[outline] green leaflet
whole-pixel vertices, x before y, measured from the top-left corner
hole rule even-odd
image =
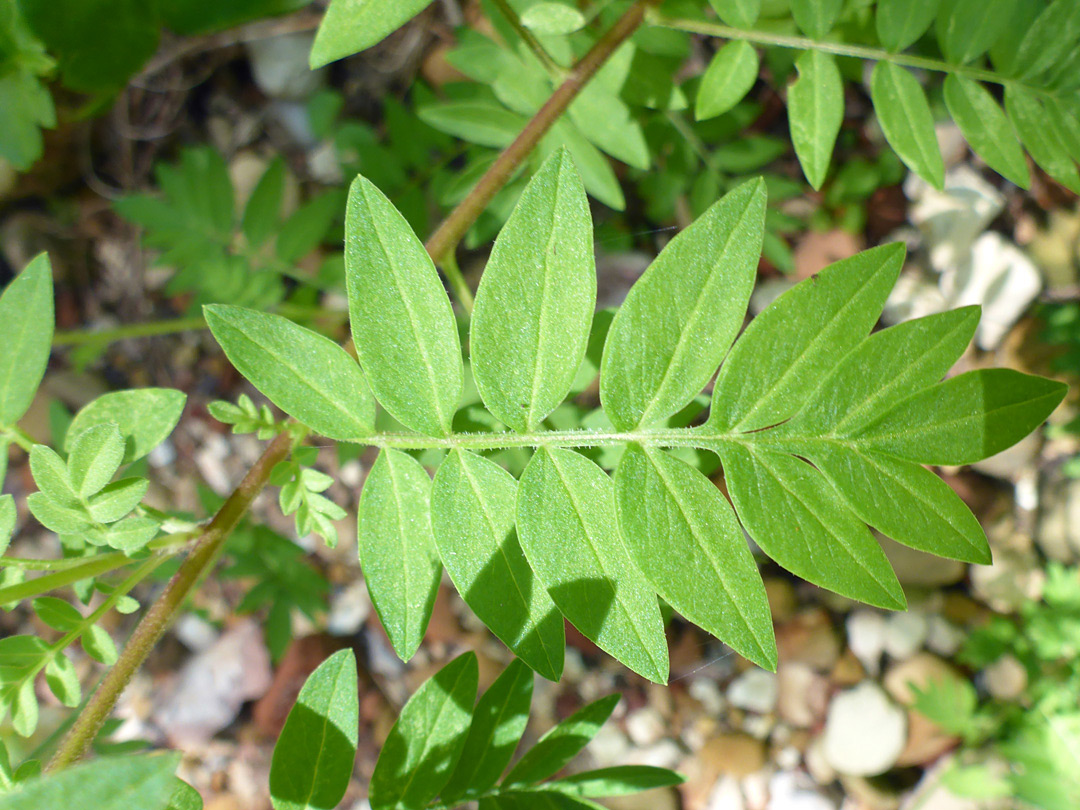
[[[166,810],[203,810],[204,807],[201,795],[194,787],[179,779],[175,779],[173,783],[174,787],[174,791],[170,797],[170,801]]]
[[[478,701],[464,746],[456,768],[440,794],[444,801],[485,792],[494,786],[510,761],[527,725],[533,690],[533,672],[519,659],[515,659],[499,676]]]
[[[1008,119],[989,91],[982,85],[970,79],[954,74],[946,76],[944,84],[944,97],[949,112],[974,151],[988,163],[993,169],[1021,187],[1026,188],[1030,185],[1030,175],[1022,148]]]
[[[1010,71],[1022,77],[1036,76],[1054,65],[1075,48],[1080,37],[1080,5],[1073,0],[1053,0],[1039,15],[1020,41],[1014,57],[1010,65]]]
[[[906,165],[937,188],[942,190],[944,182],[944,164],[935,134],[934,121],[925,93],[916,78],[906,69],[891,62],[882,61],[875,65],[871,79],[871,93],[873,104],[887,141]]]
[[[68,467],[72,486],[80,498],[84,499],[102,490],[118,470],[124,455],[124,441],[115,424],[101,424],[88,429],[79,434],[73,441],[68,461]]]
[[[788,89],[788,108],[790,132],[793,145],[807,179],[815,189],[820,189],[827,173],[835,143],[844,118],[844,100],[842,80],[834,56],[818,51],[805,51],[795,61],[799,77]]]
[[[1008,85],[1005,94],[1005,109],[1021,140],[1035,162],[1054,179],[1076,193],[1080,193],[1080,175],[1066,145],[1061,139],[1057,129],[1050,124],[1046,109],[1039,98],[1021,89],[1016,85]]]
[[[586,22],[584,15],[574,7],[557,2],[540,2],[527,8],[521,16],[521,23],[538,35],[565,35],[573,33],[583,27]]]
[[[995,454],[1015,444],[1045,420],[1061,402],[1069,388],[1062,383],[1005,369],[985,369],[961,374],[910,396],[876,419],[855,437],[867,446],[903,459],[924,464],[955,465],[968,464]]]
[[[633,287],[615,317],[605,343],[601,366],[600,394],[606,415],[618,429],[625,430],[656,423],[678,412],[696,396],[712,376],[740,327],[753,286],[763,237],[766,196],[763,181],[747,182],[725,195],[690,226],[671,240]]]
[[[868,250],[833,265],[785,293],[753,320],[722,366],[713,393],[712,406],[705,432],[738,431],[744,433],[775,425],[795,414],[809,397],[822,374],[866,337],[877,319],[903,265],[904,245],[896,243]]]
[[[371,47],[418,14],[430,4],[433,0],[332,0],[318,29],[310,57],[310,66],[314,69]]]
[[[80,496],[73,483],[67,466],[61,457],[49,447],[40,444],[33,446],[30,455],[30,464],[31,472],[39,490],[51,501],[60,506],[67,508],[78,508],[81,503]]]
[[[78,676],[70,659],[62,651],[51,658],[45,669],[45,676],[47,685],[63,706],[70,707],[78,706],[81,700],[81,688]]]
[[[539,782],[559,771],[574,758],[597,733],[610,716],[621,697],[614,693],[585,706],[544,734],[536,744],[524,754],[507,775],[502,784],[508,786],[523,786]]]
[[[761,12],[761,0],[709,0],[710,4],[724,23],[739,28],[749,28],[753,26]]]
[[[521,478],[518,495],[517,522],[519,540],[531,567],[565,617],[597,645],[640,674],[656,682],[665,683],[668,673],[667,645],[656,596],[627,553],[616,531],[612,481],[600,468],[580,454],[564,449],[542,448],[535,453]]]
[[[554,153],[531,180],[496,241],[479,286],[471,323],[471,361],[476,385],[489,411],[505,424],[518,432],[532,432],[565,398],[583,358],[588,341],[596,294],[596,277],[592,238],[592,221],[584,188],[566,149]]]
[[[358,356],[370,386],[379,402],[401,423],[415,431],[437,436],[450,434],[453,415],[463,390],[463,370],[460,342],[451,305],[433,263],[405,219],[371,182],[360,176],[350,186],[346,217],[345,262],[352,334]]]
[[[777,656],[769,607],[761,577],[733,511],[717,487],[696,469],[662,451],[630,444],[622,457],[615,478],[618,531],[636,564],[658,593],[672,608],[758,665],[775,670]]]
[[[383,747],[371,779],[369,798],[373,810],[396,808],[403,810],[420,810],[439,793],[448,780],[461,755],[472,718],[478,683],[478,666],[475,654],[470,652],[456,658],[420,687],[404,706]]]
[[[605,768],[573,774],[549,784],[551,788],[581,797],[601,797],[626,795],[657,788],[677,785],[685,781],[681,775],[665,769],[652,766],[638,765]]]
[[[1060,140],[1074,160],[1080,161],[1080,108],[1056,98],[1048,98],[1045,103],[1045,107],[1049,113],[1051,122],[1056,130]]]
[[[567,111],[570,119],[580,132],[596,146],[614,158],[641,170],[648,170],[651,164],[649,148],[640,125],[634,118],[630,109],[618,96],[599,84],[587,83]]]
[[[334,810],[344,797],[352,772],[358,744],[358,694],[356,660],[352,650],[341,650],[323,662],[307,679],[290,712],[274,749],[269,781],[272,802],[275,810]]]
[[[916,42],[929,28],[937,16],[942,0],[879,0],[876,11],[875,23],[879,39],[888,50],[895,52],[901,51]]]
[[[44,252],[33,259],[0,296],[0,320],[4,333],[4,348],[0,355],[0,426],[13,426],[26,413],[43,376],[49,358],[54,326],[52,272],[48,256]]]
[[[943,5],[937,28],[937,36],[943,52],[948,60],[956,64],[965,64],[972,61],[987,51],[998,39],[1008,26],[1018,0],[996,0],[993,13],[988,15],[986,0],[953,0]]]
[[[242,219],[242,230],[249,247],[258,248],[268,240],[279,224],[286,178],[286,170],[285,161],[277,155],[271,162],[257,183],[246,203]]]
[[[82,408],[75,416],[69,427],[64,441],[66,449],[70,451],[76,438],[84,431],[96,425],[112,423],[116,425],[126,444],[123,463],[128,464],[146,455],[168,437],[180,419],[187,396],[179,390],[158,388],[141,388],[108,393],[97,398]]]
[[[545,784],[545,789],[513,791],[505,792],[493,797],[482,799],[479,803],[479,810],[600,810],[603,805],[559,791],[547,789]]]
[[[208,325],[230,361],[254,386],[281,409],[318,433],[339,440],[356,439],[371,433],[374,429],[375,405],[360,367],[347,352],[333,341],[277,315],[226,305],[212,305],[203,307]]]
[[[528,119],[489,100],[477,99],[456,101],[419,108],[416,113],[423,122],[440,131],[480,145],[501,149],[509,145],[525,125]]]
[[[615,210],[621,211],[625,209],[626,204],[623,192],[609,160],[575,127],[564,121],[557,121],[541,146],[541,149],[547,148],[552,149],[564,146],[571,154],[587,191],[599,201]]]
[[[759,70],[759,60],[755,48],[744,40],[732,40],[720,48],[714,55],[701,79],[695,103],[695,119],[701,121],[718,116],[730,110],[742,100],[751,89],[757,78]]]
[[[13,496],[9,494],[0,495],[0,555],[6,553],[8,547],[11,539],[14,532],[17,514]]]
[[[359,559],[372,602],[398,656],[407,661],[418,649],[432,611],[441,573],[441,567],[432,537],[429,504],[431,481],[421,464],[406,453],[392,449],[383,449],[370,471],[361,494],[358,516],[358,545]]]
[[[793,456],[731,441],[719,448],[730,495],[743,525],[765,553],[783,567],[808,581],[841,594],[882,608],[903,609],[906,604],[903,592],[884,553],[869,531],[836,496],[836,491],[811,465]]]
[[[563,620],[542,585],[537,582],[521,550],[515,530],[517,483],[511,475],[492,461],[464,450],[454,450],[439,468],[432,488],[431,517],[436,547],[457,590],[479,618],[524,662],[548,679],[557,681],[562,674],[564,647]]]
[[[814,39],[822,39],[830,32],[838,17],[844,5],[844,0],[790,0],[791,11],[797,25],[806,35]],[[913,3],[917,0],[908,0]]]
[[[173,774],[180,760],[178,753],[103,758],[18,784],[12,792],[0,796],[0,810],[41,810],[45,808],[93,808],[97,810],[165,810],[174,791],[175,781]]]

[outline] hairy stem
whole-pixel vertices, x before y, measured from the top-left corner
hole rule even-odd
[[[613,446],[634,442],[647,446],[668,447],[694,447],[711,446],[723,441],[738,441],[738,435],[707,433],[692,429],[651,429],[631,431],[596,431],[579,429],[558,431],[540,431],[522,434],[505,432],[459,433],[441,437],[433,437],[416,434],[392,433],[376,434],[356,441],[367,446],[408,450],[443,449],[464,449],[482,451],[522,447],[556,447],[575,448]]]
[[[28,453],[36,442],[27,432],[16,426],[10,427],[0,427],[0,437],[7,441],[15,444]],[[6,452],[6,445],[2,451]]]
[[[17,601],[56,589],[75,582],[125,567],[140,561],[122,552],[100,553],[89,557],[71,557],[55,559],[40,559],[4,557],[0,558],[0,566],[30,571],[50,571],[60,575],[55,577],[40,577],[26,582],[0,588],[0,604]],[[178,533],[159,538],[148,544],[147,551],[158,552],[157,556],[168,557],[180,552],[184,546],[199,536],[200,531]]]
[[[49,765],[49,771],[67,767],[81,758],[110,714],[125,687],[176,616],[186,599],[215,561],[226,539],[267,483],[273,468],[287,457],[293,446],[293,438],[286,432],[273,440],[212,520],[189,555],[158,598],[140,620],[116,663],[101,682],[65,738]]]
[[[759,45],[804,50],[812,50],[876,62],[885,61],[908,67],[930,71],[956,74],[970,79],[1002,85],[1018,85],[1030,92],[1048,94],[1046,90],[1035,87],[1017,79],[1004,76],[991,70],[967,65],[952,64],[943,60],[902,53],[895,53],[879,48],[786,35],[749,29],[741,29],[713,22],[669,17],[659,12],[650,10],[646,17],[646,22],[651,25],[731,40],[743,40]]]
[[[502,189],[543,137],[566,110],[582,89],[619,46],[634,33],[643,21],[647,10],[660,0],[637,0],[627,11],[568,72],[565,79],[512,143],[503,151],[465,198],[441,224],[428,240],[425,246],[436,264],[442,264],[446,255],[455,250],[458,244],[498,191]]]

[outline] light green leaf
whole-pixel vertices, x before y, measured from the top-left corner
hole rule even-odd
[[[895,52],[901,51],[916,42],[929,28],[937,16],[942,0],[879,0],[876,10],[876,29],[881,43],[889,50]]]
[[[878,318],[903,264],[904,245],[896,243],[865,251],[833,265],[788,291],[752,321],[725,361],[715,384],[708,426],[709,431],[736,431],[744,433],[772,426],[794,415],[810,396],[824,372],[865,338]]]
[[[684,231],[669,242],[632,289],[615,317],[607,336],[601,364],[601,400],[608,418],[620,431],[663,421],[686,406],[711,378],[741,326],[754,281],[763,238],[766,197],[764,184],[760,179],[743,184],[724,196]]]
[[[357,177],[350,188],[346,217],[346,270],[352,334],[360,362],[378,401],[403,425],[429,435],[445,435],[451,433],[451,422],[462,392],[463,370],[460,341],[450,303],[434,265],[407,222],[380,191],[364,177]]]
[[[59,598],[48,596],[34,598],[32,605],[34,611],[41,620],[50,627],[62,633],[67,633],[81,626],[84,620],[82,614],[69,603]]]
[[[994,13],[988,15],[986,0],[953,0],[943,6],[937,33],[939,42],[947,59],[954,64],[965,64],[972,61],[987,51],[999,38],[1009,24],[1013,10],[1019,0],[995,0]]]
[[[478,682],[478,666],[475,653],[469,652],[453,660],[422,685],[405,705],[386,740],[371,778],[369,798],[373,810],[396,808],[403,810],[420,810],[439,793],[448,780],[460,757],[472,717]]]
[[[1080,5],[1074,0],[1053,0],[1038,16],[1022,38],[1010,67],[1012,72],[1022,77],[1036,76],[1054,65],[1077,47],[1077,41],[1080,37]]]
[[[987,162],[990,167],[1021,187],[1026,188],[1030,185],[1030,175],[1022,148],[1009,120],[988,90],[976,81],[954,74],[946,76],[944,87],[944,97],[949,112],[974,151]]]
[[[597,83],[588,83],[571,104],[568,111],[570,119],[574,125],[589,141],[614,158],[643,171],[649,169],[651,163],[649,148],[640,124],[633,118],[630,108],[614,93]]]
[[[74,486],[67,466],[61,457],[52,449],[44,445],[36,444],[30,451],[30,468],[35,482],[42,493],[56,505],[77,510],[81,505],[80,497]]]
[[[358,528],[359,559],[371,599],[396,652],[402,660],[408,660],[419,647],[432,611],[441,573],[430,524],[430,479],[421,464],[406,453],[391,449],[383,449],[369,472],[359,503]]]
[[[324,661],[306,680],[290,712],[274,748],[269,780],[272,804],[276,810],[334,810],[342,800],[349,784],[357,751],[359,722],[357,667],[353,650],[346,649],[336,653]]]
[[[912,395],[872,422],[858,434],[857,439],[866,446],[897,457],[922,464],[953,465],[966,464],[989,457],[1013,445],[1040,425],[1061,402],[1068,390],[1064,383],[1007,369],[984,369],[964,373]]]
[[[85,652],[93,659],[107,666],[112,666],[116,661],[118,656],[115,644],[107,631],[98,625],[92,625],[87,627],[86,631],[81,638],[81,644]]]
[[[788,115],[792,142],[806,177],[814,189],[820,189],[827,173],[835,143],[844,118],[844,99],[842,79],[834,57],[821,51],[805,51],[794,62],[800,76],[788,89]]]
[[[762,0],[708,0],[711,5],[723,22],[729,25],[740,28],[749,28],[753,26],[761,11]]]
[[[0,324],[3,324],[4,348],[0,355],[0,426],[13,426],[27,411],[44,374],[49,357],[54,327],[52,272],[48,256],[43,253],[33,259],[0,296]]]
[[[791,11],[794,19],[799,28],[808,36],[814,39],[823,39],[832,29],[844,5],[844,0],[790,0]],[[909,0],[915,2],[918,0]]]
[[[368,48],[377,43],[418,14],[430,4],[433,0],[332,0],[318,29],[310,57],[310,67],[314,69]]]
[[[157,534],[160,524],[152,518],[133,516],[129,516],[110,526],[105,535],[105,541],[109,546],[126,553],[130,555],[144,548]]]
[[[76,438],[84,431],[96,425],[114,423],[127,443],[123,463],[127,464],[146,455],[168,437],[178,422],[186,400],[186,394],[175,389],[153,388],[143,388],[113,392],[100,396],[82,408],[76,415],[69,427],[65,439],[65,448],[70,451]]]
[[[832,486],[809,464],[792,456],[730,441],[719,448],[729,492],[741,522],[763,551],[780,565],[803,579],[848,597],[887,609],[903,609],[906,604],[903,592],[884,553],[865,525],[841,502]]]
[[[73,440],[68,461],[68,467],[71,481],[80,498],[86,498],[99,492],[112,479],[122,462],[125,450],[125,444],[115,424],[99,424],[85,430]]]
[[[212,305],[203,307],[208,325],[232,364],[278,407],[322,435],[339,440],[357,439],[373,432],[375,412],[374,402],[360,367],[348,353],[333,341],[280,316],[234,306]]]
[[[552,789],[546,784],[540,789],[531,789],[502,792],[492,797],[481,799],[479,803],[479,810],[605,810],[602,806],[590,800]]]
[[[141,502],[149,487],[149,480],[140,478],[124,478],[108,485],[90,499],[88,504],[90,516],[96,521],[102,523],[112,523],[126,516]]]
[[[615,174],[610,161],[575,127],[567,121],[558,121],[552,128],[551,132],[540,148],[557,148],[563,146],[569,150],[580,173],[584,185],[589,194],[608,207],[621,211],[625,209],[626,203],[618,178]]]
[[[1071,104],[1059,98],[1045,97],[1044,103],[1052,124],[1056,130],[1059,139],[1074,160],[1080,161],[1080,108],[1075,103]]]
[[[282,223],[278,229],[274,245],[274,252],[280,260],[288,264],[294,264],[317,248],[340,214],[341,195],[338,189],[332,189],[306,201]]]
[[[519,659],[514,659],[481,697],[475,708],[466,740],[456,768],[440,794],[441,798],[446,801],[485,792],[493,787],[510,761],[527,725],[533,689],[533,672]]]
[[[45,527],[59,534],[81,534],[94,528],[89,516],[81,506],[62,506],[58,504],[43,492],[34,492],[27,497],[27,504],[34,517]]]
[[[622,457],[615,480],[619,532],[634,561],[659,595],[674,609],[761,667],[775,669],[777,657],[771,617],[764,585],[734,513],[719,489],[695,468],[658,450],[645,448],[630,443]]]
[[[1056,128],[1048,124],[1049,116],[1040,99],[1015,85],[1008,85],[1005,94],[1005,109],[1021,140],[1035,162],[1054,179],[1076,193],[1080,193],[1080,175],[1066,145],[1061,139]]]
[[[81,700],[81,687],[74,666],[69,658],[62,652],[57,652],[50,660],[46,667],[45,676],[49,688],[62,705],[69,707],[78,706]]]
[[[660,684],[666,681],[668,673],[667,647],[656,595],[629,557],[617,534],[612,481],[600,468],[580,454],[564,449],[542,448],[535,453],[520,480],[516,524],[521,545],[534,572],[566,618],[598,646],[638,673]]]
[[[503,423],[519,432],[533,431],[565,399],[586,349],[595,302],[596,281],[591,218],[585,192],[568,152],[561,150],[550,157],[529,184],[497,239],[478,288],[471,324],[471,359],[476,385],[488,409]]]
[[[11,494],[0,495],[0,555],[6,553],[15,528],[17,513],[13,497]]]
[[[620,699],[620,694],[611,694],[585,706],[544,734],[531,749],[527,751],[509,772],[502,784],[508,787],[533,785],[556,773],[569,763],[600,730],[611,714]]]
[[[264,244],[279,225],[286,177],[285,161],[277,155],[270,163],[258,181],[246,203],[243,214],[242,227],[245,239],[249,247],[257,248]]]
[[[166,810],[204,810],[202,797],[196,789],[184,781],[177,778],[174,781],[174,791],[171,796]]]
[[[548,35],[555,36],[571,34],[585,26],[586,19],[578,9],[560,2],[539,2],[527,8],[520,18],[522,25],[539,35]]]
[[[510,474],[493,462],[466,451],[454,450],[441,465],[431,490],[432,526],[436,545],[456,588],[476,614],[520,659],[549,680],[557,681],[562,673],[564,646],[563,620],[542,585],[537,583],[519,545],[515,530],[517,483]]]
[[[611,767],[577,773],[547,784],[546,787],[583,797],[606,797],[632,794],[661,787],[677,786],[685,781],[684,777],[668,769],[644,765],[628,765]]]
[[[91,808],[101,810],[165,810],[174,787],[174,772],[181,758],[179,753],[100,758],[86,764],[78,765],[16,785],[13,791],[0,797],[0,810],[41,810],[45,808]]]
[[[755,48],[744,40],[732,40],[720,48],[714,55],[701,79],[695,102],[695,118],[699,121],[719,116],[735,107],[748,93],[757,79],[759,68],[759,60]]]
[[[934,121],[925,93],[916,78],[905,68],[888,61],[880,61],[874,68],[871,79],[871,95],[873,104],[887,141],[906,165],[937,188],[942,190],[944,182],[944,164],[935,134]]]

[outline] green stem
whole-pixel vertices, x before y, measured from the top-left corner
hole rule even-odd
[[[16,426],[0,428],[0,434],[6,440],[15,444],[28,453],[37,442],[24,430]]]
[[[126,686],[178,613],[192,591],[215,562],[228,536],[247,511],[254,499],[267,486],[272,469],[288,456],[293,446],[293,437],[286,432],[274,439],[219,510],[161,595],[146,612],[136,627],[118,659],[95,691],[62,743],[47,770],[63,769],[82,757],[106,720]]]
[[[111,329],[62,331],[54,333],[53,344],[56,347],[75,346],[93,344],[105,344],[124,339],[148,337],[205,329],[207,324],[201,316],[194,316],[123,325]]]
[[[1047,94],[1046,90],[1031,86],[1017,79],[1004,76],[991,70],[972,66],[951,64],[943,60],[902,53],[894,53],[878,48],[845,43],[815,40],[805,37],[779,34],[755,30],[746,30],[711,22],[669,17],[657,11],[650,11],[646,17],[646,22],[651,25],[731,40],[743,40],[759,45],[804,50],[812,50],[877,62],[884,61],[908,67],[937,72],[951,73],[975,80],[1007,86],[1012,85],[1020,86],[1030,92]]]
[[[474,295],[465,280],[460,270],[455,252],[450,252],[444,256],[442,263],[442,269],[450,284],[456,297],[470,317],[474,306]]]
[[[426,247],[434,262],[441,265],[446,255],[452,252],[497,192],[501,190],[544,136],[561,116],[582,89],[620,45],[630,37],[642,23],[647,9],[656,4],[660,0],[637,0],[624,14],[567,73],[565,79],[512,143],[502,152],[464,199],[439,226],[426,243]]]
[[[549,74],[556,79],[562,79],[566,74],[566,70],[555,62],[532,32],[523,25],[519,16],[507,0],[492,0],[495,6]]]
[[[442,449],[466,449],[481,451],[523,447],[556,447],[575,448],[613,446],[634,442],[647,446],[670,447],[695,447],[712,446],[726,440],[737,440],[736,436],[708,433],[690,429],[660,429],[654,430],[616,432],[583,430],[541,431],[533,433],[460,433],[442,437],[433,437],[416,434],[392,433],[377,434],[357,440],[357,443],[373,447],[409,450]]]

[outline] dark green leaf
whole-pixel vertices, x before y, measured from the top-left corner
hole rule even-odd
[[[380,454],[368,475],[360,499],[358,521],[358,546],[360,562],[373,604],[399,657],[407,661],[418,649],[432,611],[441,573],[430,524],[430,478],[420,463],[406,453],[386,448]]]
[[[805,34],[814,39],[823,39],[831,30],[844,5],[844,0],[790,0],[791,11],[797,25]],[[911,3],[918,0],[910,0]]]
[[[944,85],[944,96],[948,110],[974,151],[994,169],[1008,179],[1024,188],[1030,185],[1030,176],[1022,148],[1008,119],[987,89],[977,82],[955,74],[951,74],[946,77]]]
[[[460,757],[472,717],[478,682],[478,667],[475,653],[469,652],[453,660],[420,687],[403,708],[383,747],[371,779],[369,795],[372,809],[397,808],[404,810],[420,810],[443,789]]]
[[[876,29],[881,43],[889,50],[894,52],[901,51],[917,41],[927,30],[937,16],[942,0],[879,0],[876,11]]]
[[[917,79],[906,69],[889,61],[881,61],[875,66],[871,80],[871,94],[874,107],[887,140],[900,158],[908,167],[939,189],[944,187],[944,164],[936,137],[933,117],[925,94]]]
[[[1034,95],[1025,91],[1018,85],[1008,85],[1005,94],[1005,108],[1021,140],[1035,162],[1054,179],[1076,193],[1080,193],[1080,175],[1066,145],[1061,139],[1057,129],[1048,123],[1049,116],[1041,100]]]
[[[278,226],[286,177],[286,167],[283,159],[279,156],[272,160],[256,185],[247,202],[243,213],[242,226],[245,239],[250,247],[257,248],[264,244]]]
[[[800,77],[788,89],[788,109],[791,140],[808,181],[816,189],[820,189],[827,173],[833,150],[844,116],[844,100],[842,80],[834,56],[818,51],[806,51],[799,56],[795,63]]]
[[[462,392],[463,376],[460,341],[450,303],[433,263],[407,222],[380,191],[363,177],[357,177],[350,188],[346,219],[346,268],[351,327],[357,353],[375,397],[403,425],[430,435],[445,435],[451,433],[451,421]]]
[[[1038,75],[1052,66],[1077,47],[1077,41],[1080,37],[1080,5],[1074,0],[1054,0],[1039,15],[1020,41],[1015,56],[1010,65],[1011,72],[1026,77]]]
[[[13,426],[27,411],[43,376],[49,358],[54,326],[52,272],[48,256],[43,253],[34,258],[0,296],[0,321],[4,326],[4,347],[0,354],[0,426]]]
[[[227,305],[212,305],[204,308],[207,321],[215,337],[234,366],[277,406],[321,434],[339,440],[357,439],[373,432],[375,412],[374,402],[360,367],[348,353],[333,341],[277,315]]]
[[[631,765],[605,768],[575,774],[547,784],[551,789],[563,791],[583,797],[603,797],[625,795],[662,787],[677,786],[686,780],[679,774],[664,768],[644,765]]]
[[[291,710],[274,749],[270,775],[270,791],[274,810],[334,810],[344,797],[351,777],[358,744],[358,689],[356,660],[352,651],[347,649],[336,653],[326,660],[308,677]]]
[[[432,525],[436,545],[456,588],[478,617],[527,664],[548,679],[557,681],[562,673],[564,645],[563,620],[543,587],[536,581],[518,543],[515,527],[517,484],[513,477],[495,463],[467,451],[454,450],[441,465],[432,488]]]
[[[938,29],[938,40],[947,59],[956,64],[965,64],[972,61],[984,53],[994,44],[1009,25],[1013,10],[1019,0],[995,0],[994,13],[988,15],[986,0],[951,0],[943,6]]]
[[[709,0],[710,4],[722,20],[729,25],[740,28],[749,28],[753,26],[761,12],[761,0]]]

